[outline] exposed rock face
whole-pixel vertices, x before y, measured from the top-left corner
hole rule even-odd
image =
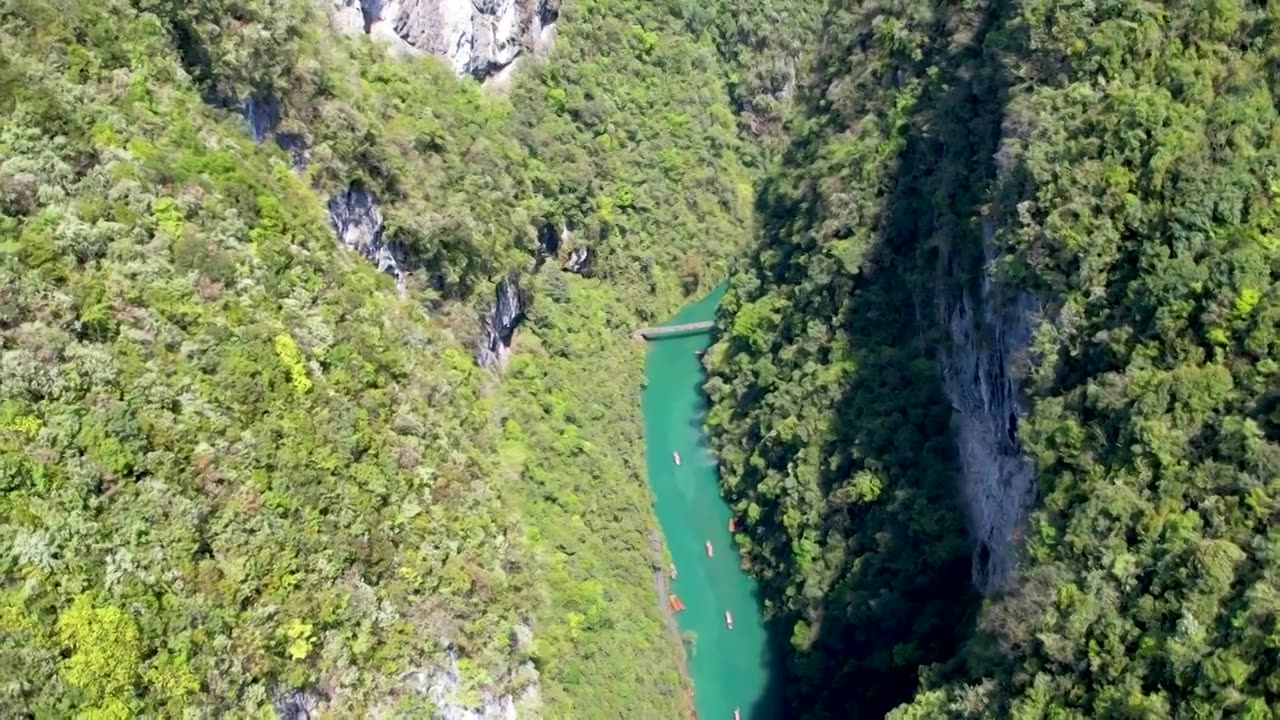
[[[494,306],[482,318],[482,334],[476,355],[477,361],[482,367],[500,366],[505,362],[516,327],[523,318],[531,299],[521,287],[515,274],[511,274],[496,286]]]
[[[352,185],[347,190],[332,197],[328,203],[328,211],[331,225],[338,239],[376,265],[378,269],[391,275],[396,279],[397,286],[403,293],[406,279],[406,266],[402,251],[396,242],[384,237],[383,220],[378,202],[373,193],[358,185]]]
[[[581,246],[574,249],[570,254],[563,267],[564,270],[585,276],[589,274],[591,270],[592,262],[594,258],[594,250],[588,246]]]
[[[332,8],[330,14],[330,21],[333,28],[340,34],[349,36],[361,34],[367,31],[364,18],[364,14],[359,0],[332,0]]]
[[[509,695],[499,695],[487,689],[479,691],[479,704],[462,700],[462,679],[459,671],[458,656],[455,650],[449,649],[447,665],[439,669],[414,671],[407,678],[409,688],[416,692],[426,695],[437,708],[432,720],[517,720],[520,710],[532,711],[540,704],[540,695],[536,669],[529,663],[525,663],[518,671],[527,684],[519,699]]]
[[[430,720],[517,720],[520,715],[536,717],[541,704],[539,676],[536,667],[527,661],[510,670],[501,685],[508,687],[514,686],[524,688],[518,695],[498,693],[489,686],[468,692],[460,672],[458,652],[449,647],[444,667],[415,669],[401,677],[401,689],[426,696],[435,707]],[[329,699],[300,689],[290,689],[273,696],[272,703],[278,720],[315,720],[333,715],[328,705]],[[513,646],[526,652],[532,641],[532,630],[519,623],[515,628]],[[383,708],[375,708],[370,717],[392,717]]]
[[[493,76],[514,63],[522,53],[543,50],[554,36],[554,25],[558,17],[560,0],[332,0],[331,21],[336,30],[347,35],[365,31],[374,39],[387,44],[394,55],[432,54],[447,60],[459,75],[469,74],[479,79]]]
[[[962,477],[962,493],[976,540],[973,568],[973,584],[985,594],[1003,589],[1016,562],[1017,543],[1015,539],[1034,496],[1033,467],[1022,454],[1016,436],[1018,417],[1026,413],[1012,365],[1029,344],[1033,320],[1042,309],[1034,296],[1006,289],[984,272],[978,304],[967,290],[958,301],[940,296],[938,306],[952,343],[943,360],[943,386],[952,404]],[[995,225],[988,219],[983,224],[984,255],[988,268],[996,255],[991,242]]]
[[[535,54],[543,55],[552,48],[556,34],[561,0],[538,0],[536,7],[536,13],[530,26],[529,35],[532,39],[532,48]]]
[[[242,113],[248,126],[249,132],[254,141],[260,143],[273,136],[278,146],[289,154],[292,166],[295,171],[304,170],[309,160],[306,138],[299,134],[279,130],[283,117],[283,111],[279,99],[270,94],[253,95],[243,103]]]
[[[533,268],[534,272],[539,271],[548,259],[555,258],[558,254],[562,245],[562,237],[553,224],[545,221],[539,226]]]
[[[309,148],[305,139],[301,134],[277,131],[275,138],[277,145],[289,154],[292,168],[295,172],[300,172],[306,168],[310,161]]]
[[[539,228],[538,237],[538,252],[541,257],[553,257],[557,255],[561,246],[561,233],[550,223],[545,223]]]
[[[310,693],[297,689],[293,689],[281,693],[273,699],[273,707],[279,720],[311,720],[319,717],[320,699]]]
[[[252,96],[244,103],[243,114],[248,126],[250,135],[255,142],[262,142],[275,131],[281,120],[282,114],[278,99],[271,95]]]

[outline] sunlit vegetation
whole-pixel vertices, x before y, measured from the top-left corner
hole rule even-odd
[[[434,59],[394,60],[364,39],[338,39],[310,0],[13,0],[0,9],[0,716],[113,717],[264,713],[283,692],[306,692],[336,716],[430,712],[405,678],[455,659],[464,701],[539,688],[541,716],[679,718],[686,708],[677,654],[654,591],[653,519],[643,478],[638,398],[643,350],[628,338],[732,273],[709,360],[712,434],[746,559],[791,647],[786,683],[795,717],[1269,717],[1280,700],[1277,516],[1280,493],[1280,221],[1280,9],[1250,2],[887,2],[596,0],[564,3],[554,53],[522,67],[509,91],[485,89]],[[972,591],[949,404],[939,384],[937,300],[974,287],[985,273],[1042,300],[1031,350],[1016,364],[1029,410],[1013,431],[1036,472],[1037,500],[1017,544],[1021,561],[1006,591],[982,600]],[[372,192],[409,276],[403,287],[334,239],[325,202],[355,185]],[[496,281],[512,272],[533,298],[505,369],[478,369],[471,355]],[[266,137],[255,143],[242,112],[249,101],[273,110]],[[561,270],[570,251],[594,250],[586,277]],[[983,263],[983,221],[999,262]]]
[[[0,715],[116,717],[266,710],[281,691],[303,688],[340,716],[380,707],[420,713],[402,678],[456,651],[465,694],[523,692],[537,669],[544,716],[614,718],[622,705],[645,717],[677,717],[685,710],[675,645],[665,629],[653,587],[649,497],[642,478],[637,396],[642,356],[628,335],[719,279],[749,231],[751,178],[738,162],[741,146],[713,43],[689,34],[676,9],[658,2],[576,3],[566,9],[554,58],[527,67],[508,96],[457,79],[434,59],[395,62],[367,43],[338,41],[310,2],[19,2],[0,11],[0,528]],[[510,271],[532,273],[537,236],[546,226],[570,228],[562,254],[583,243],[596,250],[592,278],[563,273],[555,257],[525,281],[536,298],[502,378],[474,366],[470,352],[495,280]],[[371,189],[412,273],[405,291],[334,240],[324,202],[354,182]],[[249,98],[279,101],[281,132],[305,146],[306,169],[269,140],[255,145],[239,112]]]

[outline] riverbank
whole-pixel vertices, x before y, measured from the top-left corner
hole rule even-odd
[[[681,680],[681,686],[686,695],[685,720],[696,720],[697,715],[692,693],[693,683],[688,671],[688,659],[679,623],[668,605],[667,599],[671,591],[661,534],[656,530],[650,534],[650,550],[655,559],[654,581],[655,599],[659,611],[664,619],[669,641],[676,650],[679,657],[679,673]]]
[[[646,363],[646,385],[642,394],[648,476],[655,511],[677,573],[668,590],[680,598],[686,609],[676,614],[681,646],[687,649],[687,666],[698,716],[704,720],[730,719],[737,709],[743,719],[770,720],[781,716],[781,671],[764,623],[755,582],[741,569],[737,548],[729,531],[730,511],[721,495],[717,466],[710,454],[703,428],[707,403],[701,387],[705,379],[700,356],[710,342],[709,332],[694,332],[666,336],[649,342]],[[711,320],[723,289],[719,289],[702,300],[688,305],[665,325],[669,327]]]

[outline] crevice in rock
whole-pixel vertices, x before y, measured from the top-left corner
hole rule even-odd
[[[494,303],[490,310],[484,314],[481,320],[481,336],[476,352],[476,360],[480,366],[490,368],[503,366],[508,356],[516,328],[523,319],[532,299],[531,294],[521,286],[519,278],[515,273],[511,273],[496,285]]]
[[[394,277],[398,288],[402,293],[405,289],[407,274],[403,250],[397,242],[384,236],[384,225],[379,203],[373,192],[358,184],[353,184],[344,191],[333,196],[327,204],[330,224],[339,240],[374,264],[379,270]]]

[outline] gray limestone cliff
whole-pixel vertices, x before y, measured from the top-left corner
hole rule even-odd
[[[563,267],[564,270],[585,276],[590,276],[592,265],[594,258],[594,251],[592,247],[588,246],[579,246],[571,252]]]
[[[532,662],[526,661],[514,667],[502,683],[496,683],[494,687],[473,687],[463,677],[459,663],[460,656],[454,648],[448,648],[444,664],[411,670],[399,678],[397,694],[410,693],[430,700],[429,720],[517,720],[521,717],[538,717],[541,706],[540,676]],[[311,690],[292,688],[277,693],[271,700],[277,720],[316,720],[334,715],[326,696]],[[385,706],[371,707],[367,717],[378,718],[401,717],[389,707],[394,703],[388,701]],[[516,634],[524,642],[531,643],[532,634],[526,625],[517,625]],[[504,692],[496,689],[499,685],[517,690]]]
[[[562,234],[551,222],[543,221],[538,228],[537,241],[535,252],[535,263],[534,267],[535,273],[548,259],[557,257],[562,244]]]
[[[273,134],[280,123],[282,118],[282,110],[278,99],[271,95],[253,96],[246,100],[243,107],[243,115],[247,124],[250,135],[255,142],[261,143]]]
[[[568,221],[562,222],[558,229],[550,221],[543,221],[539,227],[535,255],[534,271],[539,270],[548,259],[559,258],[563,249],[573,241],[573,225]],[[587,277],[591,276],[596,254],[595,248],[590,245],[580,244],[573,247],[561,264],[562,270]]]
[[[521,716],[537,716],[541,698],[537,672],[532,663],[525,663],[516,670],[517,684],[524,686],[518,695],[502,694],[489,689],[467,691],[458,664],[459,656],[455,650],[449,649],[445,666],[433,669],[413,671],[403,678],[407,689],[426,696],[435,707],[431,720],[516,720]]]
[[[505,362],[517,326],[523,318],[531,300],[529,294],[522,288],[516,275],[511,274],[496,285],[494,305],[483,316],[481,322],[481,335],[476,352],[476,361],[483,367],[499,367]]]
[[[983,220],[984,271],[977,293],[967,290],[954,299],[940,292],[937,301],[941,323],[947,330],[952,344],[941,360],[944,389],[953,406],[953,420],[961,471],[961,493],[975,538],[973,580],[976,587],[987,594],[1005,587],[1017,559],[1018,535],[1034,495],[1033,469],[1017,442],[1017,425],[1025,410],[1014,366],[1029,344],[1033,324],[1042,307],[1034,296],[1005,287],[990,275],[997,253],[993,246],[994,220]]]
[[[459,75],[470,75],[479,79],[501,76],[523,55],[543,51],[552,43],[561,0],[332,0],[331,21],[335,29],[344,34],[366,33],[375,40],[387,44],[394,55],[405,56],[431,54],[446,60]]]
[[[310,720],[321,716],[320,708],[323,704],[323,699],[310,692],[294,688],[279,693],[273,698],[272,703],[278,720]]]
[[[397,287],[403,292],[406,283],[407,271],[402,251],[394,240],[385,237],[383,219],[377,198],[372,192],[359,185],[354,185],[335,195],[328,201],[328,212],[331,226],[339,240],[374,264],[379,270],[396,278]]]
[[[377,718],[404,717],[403,713],[393,708],[406,694],[419,696],[429,701],[429,713],[417,716],[437,720],[515,720],[519,718],[539,717],[542,704],[540,674],[530,658],[534,640],[532,628],[520,621],[510,629],[510,665],[495,678],[478,684],[475,677],[466,677],[460,664],[461,657],[455,645],[442,640],[444,660],[408,670],[399,676],[392,695],[375,702],[362,717]],[[273,694],[272,702],[277,720],[315,720],[334,716],[331,705],[336,699],[316,687],[302,688],[282,688]]]

